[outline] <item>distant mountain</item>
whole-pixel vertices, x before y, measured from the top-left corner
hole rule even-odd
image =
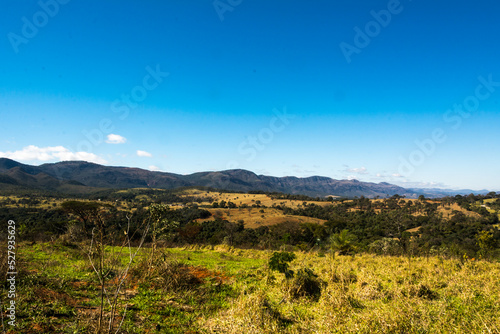
[[[236,191],[253,191],[280,192],[292,194],[302,194],[312,196],[333,196],[352,197],[357,196],[374,197],[378,196],[383,197],[391,196],[396,194],[409,197],[417,197],[421,194],[430,196],[431,192],[422,192],[416,189],[407,189],[384,182],[380,183],[361,182],[356,180],[337,180],[326,177],[314,176],[305,178],[291,177],[276,177],[259,175],[246,170],[238,169],[215,172],[202,172],[186,175],[162,172],[155,172],[137,168],[121,167],[113,167],[80,161],[68,161],[37,166],[26,165],[6,158],[0,158],[0,189],[34,189],[56,191],[64,193],[81,193],[90,192],[105,188],[134,188],[143,187],[166,189],[191,186],[206,187]]]
[[[417,192],[427,197],[442,197],[460,195],[468,195],[472,193],[475,194],[486,194],[490,192],[490,190],[484,190],[486,189],[481,190],[461,189],[456,190],[452,189],[430,188],[409,188],[408,190],[412,192]]]
[[[8,159],[0,158],[0,190],[31,190],[33,189],[49,191],[55,191],[63,193],[87,193],[99,190],[92,187],[87,186],[75,180],[71,180],[59,179],[43,171],[43,170],[36,166],[25,165]]]

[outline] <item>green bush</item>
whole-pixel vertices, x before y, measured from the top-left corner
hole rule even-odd
[[[321,295],[321,287],[326,283],[319,278],[311,269],[305,268],[303,269],[299,269],[291,280],[285,285],[285,289],[286,289],[291,299],[297,299],[302,297],[309,298],[315,301],[318,301]]]
[[[293,277],[293,271],[288,269],[289,267],[289,262],[293,261],[296,257],[294,253],[288,252],[274,252],[272,256],[269,261],[269,266],[271,270],[277,271],[281,273],[284,273],[286,278],[290,278]]]

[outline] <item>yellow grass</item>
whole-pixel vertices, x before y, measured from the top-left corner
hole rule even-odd
[[[207,219],[199,219],[198,221],[214,220],[216,215],[221,214],[222,218],[232,222],[236,222],[243,219],[246,228],[255,228],[266,225],[273,225],[285,222],[316,223],[321,224],[327,221],[320,219],[307,217],[290,215],[284,215],[281,210],[270,208],[236,208],[232,209],[212,208],[206,209],[211,212],[212,216]],[[265,212],[260,212],[262,210]]]
[[[498,281],[500,264],[481,261],[444,260],[436,257],[424,258],[387,257],[371,255],[320,257],[314,254],[295,253],[299,255],[290,268],[294,270],[306,267],[310,268],[327,284],[322,288],[320,300],[316,302],[305,299],[293,300],[286,295],[286,280],[280,273],[273,284],[263,279],[257,287],[247,286],[229,309],[220,311],[217,315],[200,319],[199,323],[210,333],[389,333],[500,333],[499,305],[500,285]],[[283,319],[289,322],[284,324]]]
[[[205,191],[198,190],[194,189],[191,189],[183,193],[186,194],[184,195],[206,197],[204,196],[212,197],[215,201],[219,202],[222,200],[229,202],[230,201],[234,203],[238,206],[245,204],[251,206],[257,202],[255,201],[260,201],[261,205],[270,207],[274,204],[279,205],[284,205],[288,207],[296,208],[300,205],[302,205],[304,201],[295,200],[277,199],[273,199],[265,194],[251,194],[229,193],[224,193]],[[314,203],[314,204],[323,206],[331,204],[330,202],[316,201],[307,201],[308,204]],[[201,205],[208,205],[211,203],[205,202]]]
[[[439,206],[438,208],[438,212],[443,214],[443,218],[449,218],[453,215],[452,213],[454,210],[462,213],[466,215],[467,216],[475,218],[479,218],[481,217],[478,213],[474,212],[468,211],[461,207],[456,203],[451,204],[453,205],[446,205],[445,207]]]

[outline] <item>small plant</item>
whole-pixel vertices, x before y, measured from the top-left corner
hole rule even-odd
[[[411,286],[408,291],[403,291],[403,295],[409,297],[416,297],[429,300],[435,300],[439,298],[439,294],[435,291],[431,289],[426,285],[425,284],[421,284],[417,286]]]
[[[165,230],[172,226],[176,226],[178,224],[174,222],[169,222],[166,217],[170,209],[169,206],[161,204],[152,204],[149,208],[150,219],[151,223],[151,230],[152,244],[150,258],[150,266],[149,271],[151,270],[152,262],[155,256],[156,251],[158,242],[157,240],[159,235]]]
[[[355,243],[357,239],[355,235],[349,232],[349,231],[345,229],[338,233],[334,234],[330,237],[330,241],[332,250],[339,252],[339,255],[350,255],[355,253],[356,247]]]
[[[476,242],[480,249],[479,254],[481,257],[485,257],[495,246],[495,240],[493,236],[493,233],[488,231],[483,230],[479,232],[476,236]]]
[[[318,301],[321,295],[321,287],[326,283],[319,278],[312,270],[308,268],[303,269],[299,269],[291,280],[286,284],[286,288],[288,291],[289,296],[293,299],[297,299],[302,297],[309,298],[315,301]]]
[[[325,284],[311,269],[307,268],[299,269],[296,274],[295,272],[289,269],[289,262],[293,261],[296,257],[294,253],[288,252],[274,252],[269,261],[269,266],[271,270],[277,271],[285,274],[287,281],[284,286],[289,295],[292,299],[296,299],[302,297],[312,298],[313,300],[317,301],[321,295],[321,286]]]
[[[281,273],[284,273],[286,278],[290,278],[293,277],[294,272],[291,270],[289,270],[289,262],[293,261],[296,257],[294,253],[288,252],[274,252],[272,256],[269,261],[269,266],[271,270],[277,271]]]
[[[416,294],[418,297],[430,300],[434,300],[439,298],[439,297],[438,293],[430,289],[427,285],[421,284]]]

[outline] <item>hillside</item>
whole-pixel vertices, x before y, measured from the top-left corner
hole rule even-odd
[[[352,197],[357,196],[374,197],[378,196],[385,197],[397,194],[412,197],[419,196],[418,192],[387,183],[378,183],[362,182],[355,180],[337,180],[326,177],[315,176],[306,178],[290,177],[277,177],[258,175],[252,172],[239,169],[214,172],[202,172],[186,175],[162,172],[155,172],[137,168],[104,166],[97,164],[79,161],[73,161],[45,164],[38,166],[27,165],[8,159],[0,158],[0,189],[33,189],[52,190],[67,193],[91,192],[99,188],[115,188],[115,189],[144,187],[166,189],[195,186],[244,192],[253,191],[280,192],[292,194],[302,194],[310,196],[331,196]]]

